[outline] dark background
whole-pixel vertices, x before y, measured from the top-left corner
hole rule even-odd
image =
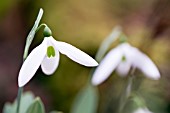
[[[0,109],[2,110],[3,106],[6,101],[12,102],[16,98],[18,86],[17,85],[17,79],[19,70],[21,66],[24,47],[26,37],[33,25],[40,8],[44,8],[44,14],[41,22],[47,24],[51,29],[53,33],[53,37],[57,40],[68,42],[84,51],[94,58],[95,55],[101,43],[109,34],[116,25],[121,25],[125,33],[127,34],[129,43],[139,48],[149,56],[150,56],[157,65],[161,73],[162,77],[159,81],[152,81],[148,79],[145,79],[141,86],[141,90],[144,94],[144,97],[150,101],[153,107],[155,112],[162,113],[167,112],[170,105],[170,90],[169,92],[170,84],[169,82],[170,78],[170,69],[169,71],[170,63],[169,57],[170,53],[170,27],[170,0],[85,0],[27,0],[7,0],[3,1],[1,0],[0,3]],[[55,74],[51,76],[47,76],[42,73],[41,69],[39,69],[35,77],[26,85],[25,90],[30,90],[34,92],[36,96],[40,96],[45,104],[47,111],[55,109],[68,113],[75,96],[78,92],[85,84],[89,75],[90,68],[79,65],[63,55],[61,55],[60,65]],[[110,105],[106,98],[107,96],[116,97],[120,92],[121,86],[124,81],[125,80],[116,75],[115,75],[103,84],[99,86],[100,94],[101,94],[100,107],[98,112],[103,113],[109,110],[113,112],[115,102],[114,98]],[[42,29],[36,36],[30,50],[37,46],[43,40],[42,31]],[[112,47],[116,47],[114,43]]]

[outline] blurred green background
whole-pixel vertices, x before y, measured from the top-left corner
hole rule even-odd
[[[4,102],[8,101],[12,102],[17,94],[17,81],[18,73],[22,63],[22,58],[26,37],[33,25],[40,8],[44,8],[44,14],[41,23],[46,23],[51,29],[53,33],[53,37],[58,40],[67,42],[75,46],[84,51],[94,58],[97,51],[101,43],[111,32],[116,25],[122,26],[123,30],[127,35],[131,44],[139,48],[150,56],[159,68],[162,76],[161,80],[157,81],[152,81],[148,79],[145,79],[138,88],[139,92],[144,97],[149,108],[153,110],[156,113],[166,113],[170,112],[170,90],[169,92],[170,84],[169,82],[170,78],[170,69],[169,71],[170,63],[169,57],[170,53],[170,14],[168,13],[170,10],[170,0],[85,0],[27,0],[7,0],[3,1],[1,0],[0,3],[0,91],[0,109],[2,109]],[[90,68],[82,66],[72,61],[62,54],[59,67],[54,75],[48,76],[44,75],[40,68],[35,77],[26,85],[25,90],[31,90],[37,95],[41,97],[45,105],[47,111],[54,109],[64,111],[65,113],[69,112],[74,99],[79,90],[86,84],[89,74]],[[98,113],[109,113],[113,112],[117,105],[118,99],[117,97],[120,95],[122,87],[126,78],[121,78],[115,74],[106,82],[99,86],[100,98]],[[43,39],[42,30],[40,30],[31,46],[31,50],[39,44]],[[143,79],[143,76],[139,76],[138,79]],[[116,43],[114,43],[111,48],[115,47]]]

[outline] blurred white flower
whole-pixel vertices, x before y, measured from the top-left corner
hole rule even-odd
[[[123,43],[118,46],[110,51],[101,62],[99,66],[96,69],[93,75],[92,79],[92,83],[95,85],[97,85],[101,83],[107,79],[111,73],[115,70],[120,74],[118,75],[124,76],[128,74],[131,67],[133,68],[137,68],[143,72],[145,76],[146,76],[152,79],[156,80],[160,78],[160,74],[156,66],[149,57],[136,48],[131,46],[131,45],[127,43]]]
[[[98,64],[95,60],[88,55],[82,51],[71,45],[67,43],[59,41],[57,41],[51,36],[49,37],[45,37],[42,43],[34,49],[32,51],[24,62],[20,70],[18,79],[18,83],[19,87],[21,87],[25,85],[34,75],[41,64],[42,71],[46,74],[49,75],[54,73],[58,66],[59,62],[59,52],[67,56],[74,61],[85,66],[97,66]]]
[[[148,108],[138,108],[137,110],[132,113],[154,113],[150,111],[149,112]]]

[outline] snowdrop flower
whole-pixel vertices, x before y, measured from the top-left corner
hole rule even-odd
[[[95,71],[92,78],[92,83],[95,85],[97,85],[101,83],[108,78],[111,73],[115,70],[122,76],[123,76],[127,75],[131,67],[133,68],[137,68],[143,72],[145,76],[146,76],[152,79],[156,80],[160,78],[160,74],[156,66],[147,55],[146,55],[136,48],[131,46],[131,45],[127,43],[123,43],[118,46],[110,51],[101,62],[100,64]]]
[[[138,108],[137,110],[132,113],[154,113],[150,111],[149,112],[148,108]]]
[[[25,85],[34,75],[41,64],[41,66],[42,70],[45,74],[50,75],[54,73],[58,66],[59,62],[59,52],[65,55],[74,61],[85,66],[94,67],[92,66],[97,66],[98,64],[95,60],[88,55],[82,51],[71,45],[67,43],[59,41],[57,41],[51,36],[49,37],[45,37],[42,43],[34,49],[32,51],[24,62],[20,70],[19,74],[18,83],[19,87],[21,87]]]

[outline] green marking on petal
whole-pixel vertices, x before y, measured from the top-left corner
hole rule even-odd
[[[123,62],[126,61],[126,57],[124,56],[122,56],[122,60]]]
[[[53,46],[48,46],[47,51],[47,55],[50,59],[50,57],[55,57],[55,50]]]

